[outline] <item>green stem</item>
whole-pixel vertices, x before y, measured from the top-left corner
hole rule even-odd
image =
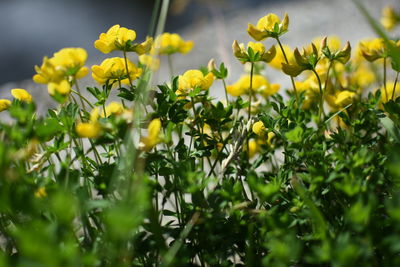
[[[312,70],[316,77],[317,78],[320,92],[320,99],[318,115],[319,121],[320,123],[322,120],[322,114],[324,114],[323,107],[323,95],[324,95],[320,78],[317,72],[316,72],[315,69]]]
[[[127,75],[131,88],[131,89],[133,88],[133,84],[131,79],[128,66],[128,62],[127,55],[126,51],[123,51],[124,58],[126,71]]]
[[[252,96],[253,78],[254,67],[254,63],[252,61],[251,63],[250,80],[249,95],[249,99],[248,116],[248,121],[250,121],[251,117],[251,112]],[[247,158],[248,162],[250,161],[249,154],[249,133],[248,133],[246,138],[247,150]]]
[[[398,73],[397,71],[396,76],[393,88],[392,95],[391,99],[394,100],[395,91],[397,84],[399,75],[399,71]]]
[[[93,106],[88,99],[82,95],[79,91],[71,90],[74,94],[78,95],[81,99],[82,101],[82,99],[92,108],[94,108],[94,104]]]
[[[223,84],[225,93],[226,101],[228,107],[229,104],[229,100],[227,92],[227,88],[225,80],[226,79],[222,79]]]
[[[74,82],[78,93],[77,95],[80,97],[80,101],[82,105],[82,108],[86,111],[87,111],[86,108],[85,103],[84,105],[83,97],[81,93],[80,88],[79,86],[76,78],[74,78]]]
[[[386,103],[388,100],[388,94],[387,89],[386,78],[387,74],[386,74],[387,72],[386,67],[387,63],[386,65],[387,58],[385,57],[384,56],[383,65],[383,84],[385,92],[386,98]]]
[[[297,90],[294,80],[293,76],[290,76],[291,81],[293,89],[295,94],[297,104],[298,102],[299,104],[299,99]],[[289,62],[283,47],[280,41],[279,37],[276,37],[276,39],[279,45],[283,55],[286,63],[289,64]]]

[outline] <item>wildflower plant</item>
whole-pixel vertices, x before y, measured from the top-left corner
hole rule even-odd
[[[285,34],[290,34],[288,15],[267,14],[255,25],[249,24],[247,31],[255,41],[244,45],[234,40],[232,56],[244,65],[243,75],[233,78],[223,62],[210,61],[208,65],[173,75],[172,54],[184,57],[193,47],[193,41],[186,41],[177,34],[159,32],[153,37],[137,36],[134,30],[115,25],[100,35],[93,45],[104,54],[114,54],[90,68],[86,66],[87,52],[81,48],[65,48],[44,59],[33,78],[34,82],[46,84],[49,94],[60,104],[43,116],[36,115],[36,103],[41,100],[32,97],[30,89],[15,88],[11,91],[12,99],[0,99],[0,111],[11,118],[12,122],[0,121],[0,266],[210,266],[379,265],[399,265],[400,219],[400,89],[398,82],[400,51],[395,41],[389,38],[376,22],[371,22],[382,39],[364,42],[352,50],[349,42],[342,46],[336,36],[315,38],[305,49],[292,49],[281,42]],[[161,60],[168,60],[171,77],[159,84],[152,84],[151,74],[159,69]],[[264,70],[271,66],[292,79],[288,88],[275,82],[275,77],[267,77]],[[90,73],[94,84],[80,89],[79,80]],[[384,25],[397,22],[397,14],[385,11]],[[222,86],[224,99],[212,98],[209,91],[218,90],[218,84]],[[263,41],[273,39],[277,42],[267,50]]]

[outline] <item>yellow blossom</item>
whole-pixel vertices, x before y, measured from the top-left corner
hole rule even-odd
[[[286,61],[283,54],[281,49],[277,49],[275,57],[269,63],[269,65],[279,70],[283,69],[282,68],[282,63],[286,63]],[[283,45],[283,49],[287,58],[289,62],[289,63],[293,64],[294,62],[293,50],[287,45]]]
[[[243,150],[247,151],[249,158],[253,158],[255,156],[259,149],[259,145],[257,141],[254,139],[250,139],[248,143],[248,147],[249,147],[247,150],[247,143],[243,148]]]
[[[70,85],[68,81],[75,79],[83,78],[85,76],[89,73],[89,69],[85,65],[88,55],[85,49],[81,48],[63,48],[57,52],[50,58],[44,57],[43,62],[41,66],[35,66],[36,73],[33,77],[34,82],[48,85],[48,91],[50,95],[54,96],[56,91],[57,92],[64,96],[70,94]]]
[[[62,80],[59,82],[50,82],[48,85],[48,93],[53,96],[57,93],[64,96],[69,94],[71,90],[71,86],[69,82],[66,80]]]
[[[78,135],[79,136],[85,138],[94,138],[98,137],[101,131],[100,125],[96,122],[90,122],[84,123],[80,122],[82,123],[77,123],[75,130]]]
[[[253,75],[252,84],[252,89],[255,93],[259,93],[264,96],[267,97],[274,94],[279,90],[280,86],[276,84],[271,85],[265,77],[261,75],[257,74]],[[250,75],[243,75],[236,83],[227,86],[227,92],[233,96],[239,96],[248,93],[250,86]]]
[[[7,99],[0,99],[0,112],[1,112],[8,109],[11,105],[11,101]]]
[[[150,55],[144,54],[146,55],[143,55],[139,56],[139,62],[143,65],[147,66],[150,70],[155,71],[159,69],[160,65],[160,60],[156,56]]]
[[[351,91],[345,90],[340,92],[336,95],[335,105],[336,105],[339,107],[344,107],[348,105],[353,102],[354,97],[355,99],[356,93]]]
[[[258,20],[256,26],[248,23],[248,27],[247,31],[250,36],[257,41],[260,41],[269,37],[277,38],[284,33],[287,32],[289,23],[289,18],[286,13],[282,22],[276,14],[270,13]]]
[[[326,38],[326,44],[329,48],[332,51],[336,51],[340,50],[341,46],[341,41],[339,37],[335,35],[332,35],[327,38],[326,37],[317,37],[313,39],[312,43],[315,44],[316,47],[318,51],[321,51],[321,45],[323,42],[325,38]]]
[[[261,121],[257,121],[259,122],[254,123],[252,127],[252,131],[259,136],[263,136],[266,132],[266,129],[263,122]]]
[[[179,76],[178,83],[178,89],[177,94],[180,95],[186,94],[191,90],[196,89],[194,88],[199,88],[202,90],[208,90],[211,86],[214,80],[214,76],[210,71],[209,73],[205,75],[199,70],[189,70],[184,73],[184,74]]]
[[[248,42],[247,47],[247,49],[242,42],[240,45],[236,40],[233,43],[232,47],[234,55],[241,61],[244,63],[247,62],[252,62],[263,61],[267,63],[271,61],[275,56],[276,55],[276,51],[275,46],[271,46],[271,48],[267,51],[265,47],[262,43],[258,42]],[[254,54],[258,54],[258,58],[252,58],[248,51],[250,47],[253,50]]]
[[[374,72],[365,64],[360,64],[360,65],[356,67],[355,71],[351,74],[350,79],[350,83],[357,88],[363,89],[370,85],[374,82],[376,81],[376,76]]]
[[[394,100],[399,97],[400,97],[400,87],[399,83],[396,83],[396,87],[394,86],[394,82],[390,81],[389,80],[386,84],[386,91],[384,86],[381,87],[381,102],[384,103],[385,103],[393,99]]]
[[[107,117],[113,115],[121,115],[124,111],[125,110],[122,104],[118,102],[112,102],[106,106],[104,111],[103,112],[102,117]]]
[[[14,98],[23,102],[29,103],[32,102],[32,96],[24,89],[16,88],[18,89],[13,89],[12,88],[11,93]]]
[[[35,191],[34,196],[37,198],[43,198],[47,196],[47,193],[45,187],[40,187]]]
[[[381,23],[384,27],[384,28],[388,30],[392,30],[396,25],[398,22],[398,16],[392,6],[386,6],[386,7],[382,9],[382,14]]]
[[[383,58],[387,56],[386,46],[383,39],[381,38],[376,38],[374,39],[367,40],[359,43],[359,52],[360,50],[362,56],[367,60],[371,62],[376,60],[380,58]]]
[[[313,76],[303,81],[296,81],[295,83],[298,93],[305,92],[304,95],[305,100],[304,98],[302,105],[302,109],[306,109],[310,108],[312,104],[317,102],[318,101],[319,89],[318,85]]]
[[[148,134],[146,137],[142,137],[141,139],[141,143],[143,147],[143,150],[148,151],[149,151],[155,146],[159,143],[161,142],[160,134],[161,132],[161,119],[157,118],[151,121],[148,127]]]
[[[147,37],[145,41],[141,43],[132,43],[136,38],[136,33],[134,30],[128,29],[119,25],[114,25],[106,33],[102,33],[99,35],[99,39],[94,42],[95,48],[104,53],[105,55],[115,50],[135,52],[140,55],[149,52],[151,48],[153,43],[153,39],[151,37]]]
[[[96,65],[92,66],[92,76],[98,83],[103,84],[108,80],[112,82],[119,80],[123,83],[128,84],[129,80],[127,77],[127,73],[124,58],[116,57],[112,58],[108,58],[103,61],[100,65]],[[142,72],[141,68],[136,67],[136,65],[128,59],[127,62],[129,72],[130,80],[134,80],[140,76]]]
[[[57,52],[56,52],[50,60],[53,65],[58,70],[69,76],[74,76],[77,78],[81,78],[87,75],[89,71],[87,67],[84,66],[88,57],[86,50],[82,48],[64,48]]]
[[[154,46],[152,50],[152,54],[169,54],[180,53],[185,54],[191,51],[194,45],[193,41],[186,41],[181,38],[178,34],[174,33],[164,33],[159,36],[155,39]]]

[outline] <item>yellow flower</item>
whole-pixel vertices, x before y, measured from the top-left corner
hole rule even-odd
[[[48,91],[50,95],[54,96],[56,91],[63,95],[68,95],[70,92],[70,85],[68,81],[70,80],[82,78],[89,73],[89,69],[85,65],[88,55],[86,51],[82,48],[63,48],[57,52],[50,58],[44,57],[43,62],[41,66],[35,66],[36,73],[33,77],[34,82],[44,84],[48,84]]]
[[[63,79],[64,74],[58,69],[57,70],[55,66],[48,57],[44,57],[41,67],[37,66],[35,66],[35,71],[38,73],[33,76],[33,81],[37,83],[46,84],[47,84],[52,81],[58,81],[62,79]]]
[[[108,104],[103,112],[102,117],[107,117],[113,115],[121,115],[125,110],[122,104],[118,102],[110,102],[112,103]]]
[[[78,135],[79,136],[85,138],[94,138],[98,137],[101,131],[100,125],[96,122],[90,122],[84,123],[80,122],[82,123],[77,123],[75,130]]]
[[[57,93],[64,96],[69,94],[71,90],[71,86],[69,82],[66,80],[62,80],[59,82],[50,82],[48,85],[48,93],[52,96],[53,96]]]
[[[381,38],[377,38],[369,40],[363,41],[359,43],[359,49],[363,57],[367,60],[371,62],[376,60],[380,58],[383,58],[387,56],[386,46],[384,40]]]
[[[112,58],[108,58],[103,61],[100,65],[96,65],[92,66],[92,76],[98,83],[103,84],[108,80],[112,82],[119,80],[123,83],[128,84],[129,80],[127,76],[125,62],[124,58],[116,57]],[[142,72],[142,68],[137,68],[135,64],[128,59],[127,58],[127,62],[129,73],[131,80],[134,80],[140,76]]]
[[[156,38],[152,52],[154,54],[169,54],[180,53],[185,54],[191,51],[194,45],[193,41],[184,41],[178,34],[174,33],[164,33],[162,34]]]
[[[284,19],[281,21],[279,17],[276,14],[270,13],[260,19],[255,26],[249,23],[247,31],[250,36],[257,41],[260,41],[269,37],[276,38],[288,31],[289,19],[287,14],[284,15]]]
[[[313,77],[311,77],[303,81],[296,81],[295,83],[298,93],[305,92],[304,95],[305,99],[303,100],[302,107],[303,109],[307,109],[311,107],[312,104],[318,102],[319,88],[317,83]]]
[[[143,55],[139,56],[139,62],[143,65],[147,66],[150,70],[154,71],[158,70],[160,66],[160,62],[159,58],[158,58],[154,56],[145,54],[146,55]]]
[[[17,88],[19,89],[12,89],[11,92],[12,96],[16,99],[20,101],[28,103],[32,102],[32,97],[25,89],[21,89]]]
[[[114,25],[105,33],[101,33],[98,40],[96,40],[94,44],[95,48],[106,54],[117,49],[115,43],[115,42],[117,38],[120,27],[120,25]],[[135,33],[134,32],[134,37],[132,34],[133,39],[137,38]]]
[[[381,88],[381,102],[384,103],[385,103],[393,99],[394,100],[398,97],[400,97],[400,87],[399,83],[396,83],[396,87],[394,89],[394,82],[390,81],[389,80],[386,84],[386,91],[383,85]]]
[[[74,76],[77,78],[81,78],[87,75],[89,71],[87,67],[84,66],[88,57],[86,50],[82,48],[64,48],[57,52],[56,52],[50,60],[52,64],[55,68],[63,73],[67,76]]]
[[[7,99],[0,99],[0,112],[1,112],[8,109],[11,105],[11,101]]]
[[[210,71],[209,73],[205,75],[199,70],[189,70],[184,73],[184,74],[179,76],[178,81],[178,89],[177,94],[179,95],[183,95],[196,88],[200,88],[202,90],[208,90],[211,86],[214,80],[214,76]]]
[[[399,18],[394,9],[392,6],[388,6],[382,9],[382,14],[381,23],[384,27],[384,28],[388,30],[392,30],[395,27],[399,20]]]
[[[332,35],[327,38],[326,37],[318,37],[314,38],[312,42],[316,47],[319,52],[322,48],[321,45],[324,41],[325,38],[326,38],[326,45],[330,48],[331,51],[337,51],[340,49],[341,45],[341,41],[339,37],[335,35]]]
[[[266,129],[263,122],[261,121],[257,121],[259,122],[254,123],[252,127],[253,132],[259,136],[263,136],[266,132]]]
[[[290,76],[295,77],[297,76],[305,70],[314,70],[320,58],[319,53],[316,47],[312,42],[309,48],[304,48],[302,53],[299,52],[298,48],[295,49],[293,55],[294,55],[295,63],[282,63],[282,71],[286,74]]]
[[[267,97],[274,94],[279,90],[280,86],[276,84],[271,85],[265,77],[261,75],[257,74],[253,76],[252,85],[252,89],[255,93],[259,93],[264,96]],[[251,77],[248,73],[247,75],[240,76],[242,77],[235,83],[227,86],[227,92],[233,96],[239,96],[248,93],[250,86],[250,79]]]
[[[279,70],[283,69],[282,68],[282,63],[286,63],[286,61],[283,54],[281,49],[277,49],[275,57],[269,63],[269,65]],[[283,45],[283,49],[287,58],[289,62],[289,63],[293,64],[294,62],[294,58],[292,49],[287,45]]]
[[[255,156],[259,149],[259,145],[257,141],[254,139],[250,139],[248,143],[249,149],[247,149],[247,143],[243,148],[243,150],[247,151],[249,158],[253,158]]]
[[[107,54],[115,50],[135,52],[140,55],[149,52],[151,48],[153,43],[153,39],[151,37],[147,37],[145,41],[141,43],[132,43],[136,38],[136,31],[128,29],[124,27],[120,27],[120,25],[114,25],[105,33],[101,33],[98,40],[97,39],[94,43],[95,48],[99,50],[105,54]]]
[[[341,108],[346,106],[353,102],[354,99],[356,95],[356,93],[351,91],[345,90],[340,92],[336,95],[335,105],[336,105]]]
[[[141,138],[141,145],[143,146],[143,150],[148,151],[149,151],[155,146],[159,143],[161,142],[160,134],[161,132],[161,119],[157,118],[151,121],[148,127],[148,135],[145,137]]]
[[[35,191],[34,196],[37,198],[43,198],[47,196],[47,191],[46,193],[45,187],[40,187]]]
[[[276,55],[276,51],[275,46],[271,46],[271,47],[267,52],[265,46],[261,43],[258,42],[256,43],[250,41],[247,45],[247,49],[242,42],[240,45],[236,40],[233,43],[232,47],[234,55],[241,61],[244,63],[245,62],[254,62],[263,61],[267,63],[271,61],[275,56]],[[258,57],[254,58],[249,55],[248,50],[250,48],[253,50],[254,54],[258,53]]]
[[[360,64],[355,70],[350,77],[350,83],[356,87],[357,88],[363,89],[370,85],[377,80],[374,72],[368,67],[364,64]]]

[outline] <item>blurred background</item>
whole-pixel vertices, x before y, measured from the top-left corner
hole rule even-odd
[[[137,32],[138,40],[143,40],[149,31],[151,16],[156,0],[33,0],[0,0],[0,7],[0,97],[8,97],[10,89],[17,87],[25,88],[34,95],[43,95],[43,102],[53,102],[48,98],[46,90],[32,83],[30,79],[34,73],[34,65],[40,65],[44,55],[50,56],[63,47],[83,47],[89,52],[88,65],[99,64],[106,56],[94,49],[93,43],[101,32],[105,32],[111,25],[118,24],[133,29]],[[259,18],[271,12],[281,17],[287,12],[290,18],[289,32],[283,36],[282,41],[293,47],[306,45],[316,36],[337,35],[344,41],[349,40],[355,47],[360,39],[375,36],[363,17],[351,0],[171,0],[170,9],[165,31],[180,33],[184,39],[195,41],[195,47],[189,55],[173,55],[175,74],[179,74],[189,68],[198,68],[206,65],[210,58],[215,58],[218,64],[222,59],[230,69],[229,82],[235,81],[242,71],[242,65],[232,57],[231,46],[233,41],[246,42],[251,40],[246,31],[248,22],[255,24]],[[379,19],[382,8],[387,5],[398,5],[399,1],[393,0],[362,0],[375,18]],[[162,66],[158,76],[159,82],[168,79],[168,69]],[[279,82],[286,77],[272,73],[272,82]],[[89,76],[86,83],[94,84]],[[267,46],[274,42],[268,39]]]

